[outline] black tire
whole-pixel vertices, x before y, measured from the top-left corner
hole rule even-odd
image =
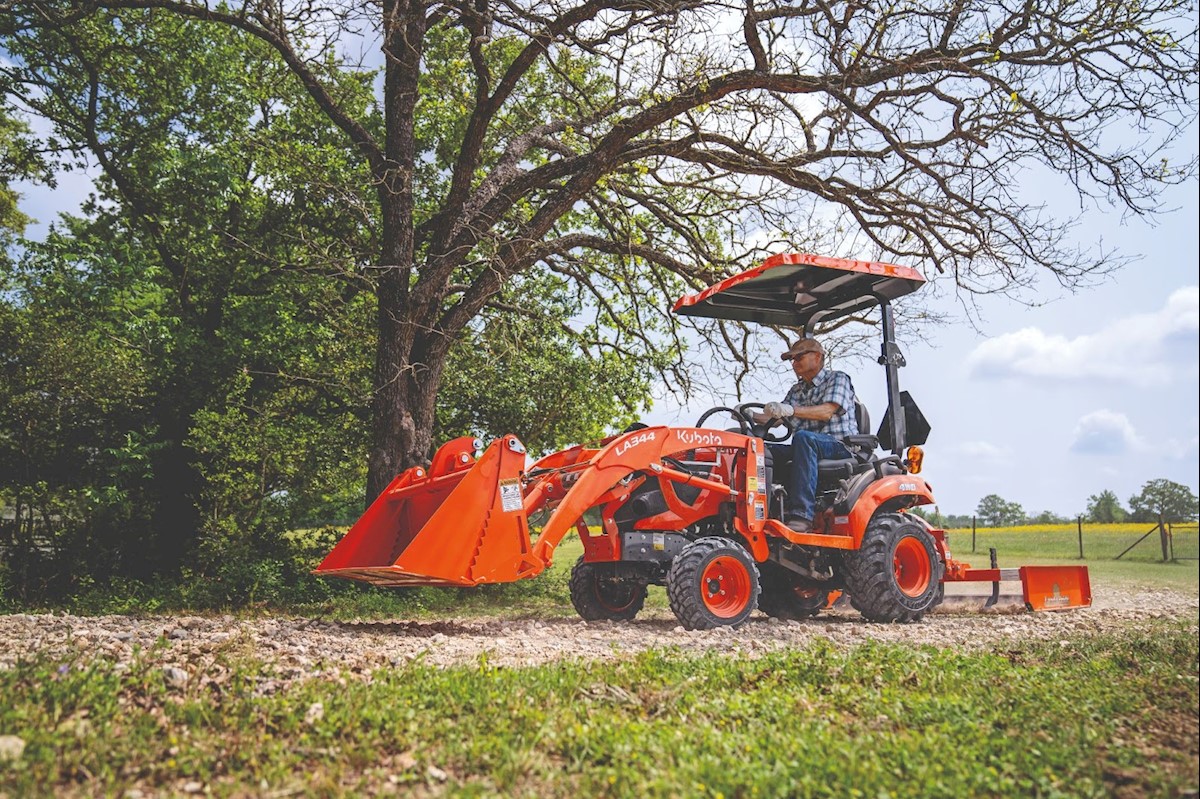
[[[940,559],[934,538],[922,524],[908,519],[902,514],[879,514],[870,521],[865,532],[860,550],[845,555],[845,578],[852,605],[868,620],[879,622],[916,622],[937,604],[942,595],[941,580],[945,566]]]
[[[768,616],[785,620],[803,620],[817,615],[828,603],[829,591],[822,588],[814,587],[783,567],[771,562],[764,562],[760,567],[760,576],[761,590],[758,601],[758,608]]]
[[[939,583],[935,598],[928,612],[931,612],[944,603],[945,596],[945,583]]]
[[[642,608],[647,597],[648,585],[644,578],[632,573],[619,562],[586,563],[581,556],[572,569],[569,581],[569,589],[572,603],[580,616],[586,621],[633,619]]]
[[[759,572],[755,562],[745,548],[731,540],[719,537],[704,537],[689,544],[672,561],[667,577],[666,584],[670,607],[683,627],[689,631],[741,625],[756,608],[760,591]]]

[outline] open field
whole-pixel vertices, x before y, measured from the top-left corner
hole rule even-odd
[[[979,528],[975,531],[976,551],[986,554],[988,547],[994,546],[1002,551],[1023,557],[1078,558],[1080,532],[1075,524],[1037,527]],[[1085,524],[1082,531],[1082,541],[1085,558],[1093,561],[1114,559],[1128,548],[1133,547],[1122,559],[1129,561],[1162,562],[1162,550],[1157,526],[1145,523],[1107,525]],[[1180,563],[1189,563],[1195,568],[1200,550],[1196,525],[1173,525],[1174,554]],[[973,533],[969,528],[946,531],[957,551],[969,552]]]
[[[1148,524],[1123,524],[1119,525],[1085,525],[1083,532],[1084,559],[1079,559],[1079,534],[1075,525],[1029,528],[978,528],[975,535],[976,551],[971,553],[972,533],[970,529],[946,531],[953,556],[979,567],[988,565],[988,547],[996,547],[1000,566],[1007,567],[1034,564],[1087,564],[1093,580],[1116,586],[1200,591],[1200,561],[1195,559],[1163,563],[1158,531],[1147,537],[1120,560],[1114,559],[1154,527]],[[1176,532],[1175,553],[1181,557],[1190,552],[1193,559],[1197,551],[1195,528],[1187,532]]]
[[[1089,557],[1096,605],[1078,612],[1027,614],[1011,603],[987,613],[939,612],[914,625],[867,625],[852,611],[835,609],[805,622],[780,623],[757,614],[740,629],[685,633],[670,615],[662,588],[652,588],[646,611],[634,622],[585,624],[571,610],[565,580],[582,545],[565,541],[549,574],[520,584],[472,589],[353,590],[325,603],[251,607],[234,614],[13,614],[0,619],[0,799],[30,796],[452,796],[957,797],[1196,796],[1200,766],[1198,715],[1200,577],[1195,564]],[[978,533],[979,547],[998,546],[1001,565],[1081,561],[1056,557],[1064,531],[1015,532]],[[955,556],[983,566],[987,554],[970,555],[970,531],[950,535]],[[1136,540],[1118,529],[1109,544]]]

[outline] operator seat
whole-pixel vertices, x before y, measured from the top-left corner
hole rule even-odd
[[[857,428],[860,434],[844,437],[843,442],[851,454],[850,458],[818,460],[818,490],[836,486],[837,482],[872,468],[873,455],[879,444],[877,437],[870,433],[871,426],[869,412],[863,403],[856,400],[855,409]]]

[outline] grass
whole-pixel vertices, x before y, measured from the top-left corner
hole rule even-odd
[[[0,793],[13,796],[167,794],[198,788],[214,796],[277,795],[322,796],[397,793],[419,796],[660,796],[753,797],[1169,796],[1196,790],[1197,638],[1194,627],[1161,624],[1146,630],[1044,643],[1014,643],[997,651],[975,653],[870,643],[845,652],[820,644],[752,659],[654,650],[622,662],[566,662],[532,668],[498,669],[487,664],[441,669],[415,664],[370,675],[333,675],[294,683],[289,690],[257,696],[271,667],[219,651],[208,665],[208,682],[193,678],[188,689],[170,688],[148,658],[121,672],[105,660],[25,663],[0,674],[0,734],[18,734],[28,743],[22,760],[0,765]]]
[[[1083,534],[1084,559],[1079,559],[1079,533],[1075,525],[1060,525],[1036,528],[978,528],[975,535],[975,553],[971,552],[972,531],[968,529],[946,531],[953,556],[980,568],[988,565],[988,548],[997,548],[999,564],[1004,567],[1039,564],[1083,564],[1088,566],[1093,585],[1129,588],[1163,588],[1196,592],[1200,587],[1200,561],[1190,559],[1163,563],[1158,532],[1148,537],[1120,560],[1114,558],[1152,528],[1149,524],[1086,525]],[[1177,532],[1175,539],[1176,554],[1183,555],[1189,545],[1194,551],[1196,532]]]

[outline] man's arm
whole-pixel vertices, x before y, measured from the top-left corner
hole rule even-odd
[[[841,414],[847,409],[853,407],[855,400],[853,388],[849,376],[841,372],[831,372],[831,378],[826,383],[821,397],[822,402],[809,406],[794,406],[793,418],[815,421],[825,423],[837,415]]]
[[[841,406],[834,402],[827,402],[812,406],[798,406],[782,403],[784,409],[791,408],[791,414],[787,418],[811,420],[825,422],[841,412]],[[758,423],[764,423],[776,418],[766,413],[754,413],[754,421]]]
[[[838,414],[842,411],[842,407],[838,403],[832,402],[825,402],[817,405],[809,406],[795,406],[793,412],[793,418],[826,422],[834,416]]]

